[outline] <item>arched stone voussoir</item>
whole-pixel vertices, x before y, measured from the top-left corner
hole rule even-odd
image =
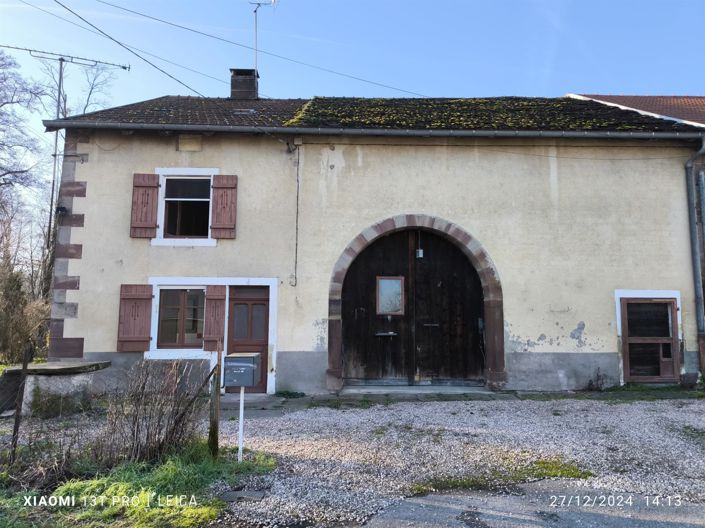
[[[406,229],[423,229],[440,235],[454,243],[466,256],[478,273],[483,291],[483,301],[486,325],[485,330],[485,343],[487,356],[486,377],[487,385],[493,389],[500,389],[506,379],[504,355],[503,296],[499,274],[493,262],[479,241],[457,224],[439,217],[422,214],[401,214],[382,220],[365,229],[351,241],[341,254],[334,266],[329,289],[329,325],[327,382],[329,391],[338,391],[343,387],[342,371],[342,337],[340,315],[340,307],[343,283],[348,269],[356,257],[369,245],[382,236]]]

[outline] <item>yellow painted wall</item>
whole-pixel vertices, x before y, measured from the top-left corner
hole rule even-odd
[[[74,213],[85,213],[85,228],[73,228],[71,242],[83,245],[83,259],[70,261],[69,275],[81,275],[81,290],[67,292],[67,302],[79,302],[78,318],[65,320],[65,337],[85,337],[85,352],[115,351],[120,283],[145,283],[150,276],[279,277],[278,338],[279,351],[325,350],[329,283],[333,265],[347,245],[368,226],[396,214],[417,213],[441,217],[462,227],[480,241],[497,267],[503,287],[508,352],[527,350],[539,352],[617,352],[614,289],[679,289],[683,297],[683,322],[688,349],[695,349],[694,308],[683,163],[692,151],[681,144],[584,140],[398,139],[305,137],[299,152],[289,153],[286,144],[268,137],[204,136],[202,152],[177,152],[175,137],[98,132],[77,148],[90,155],[87,163],[76,165],[76,180],[87,182],[87,197],[74,199]],[[239,175],[237,240],[219,240],[216,248],[171,248],[150,246],[149,240],[129,238],[132,173],[154,171],[156,167],[216,167],[221,173]],[[297,161],[300,155],[300,202],[298,272],[296,287],[292,286],[294,267]],[[582,321],[586,325],[580,340],[569,337]]]

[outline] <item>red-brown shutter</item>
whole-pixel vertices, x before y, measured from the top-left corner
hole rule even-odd
[[[155,238],[157,233],[157,220],[159,185],[159,176],[156,174],[140,174],[136,173],[133,177],[133,184],[132,207],[130,236],[137,238]]]
[[[225,347],[224,343],[225,311],[226,286],[207,286],[206,290],[204,324],[204,350],[209,351],[216,351],[219,340],[222,347]]]
[[[212,183],[213,190],[212,200],[211,237],[217,239],[235,239],[237,192],[237,175],[214,175]]]
[[[118,352],[143,352],[150,349],[152,290],[152,285],[134,285],[122,284],[120,293],[119,322],[117,348]]]

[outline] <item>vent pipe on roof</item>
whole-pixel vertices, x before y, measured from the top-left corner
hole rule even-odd
[[[230,69],[231,75],[231,93],[230,97],[233,99],[240,99],[249,100],[258,99],[258,80],[259,76],[256,69]]]

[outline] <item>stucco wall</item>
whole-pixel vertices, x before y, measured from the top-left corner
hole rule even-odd
[[[82,259],[69,261],[69,275],[80,275],[80,290],[67,291],[67,302],[78,302],[78,318],[65,320],[65,337],[85,337],[84,352],[112,352],[116,343],[120,283],[146,283],[150,276],[276,277],[280,280],[277,331],[277,351],[315,352],[318,359],[327,348],[328,292],[333,265],[347,245],[368,226],[399,213],[420,213],[443,218],[457,224],[478,239],[496,265],[504,293],[505,339],[510,387],[520,377],[512,375],[511,367],[527,361],[509,361],[510,354],[550,353],[558,367],[563,353],[615,355],[619,350],[614,297],[615,289],[681,290],[683,331],[687,350],[695,350],[694,307],[683,164],[691,149],[681,144],[575,140],[434,140],[306,138],[298,152],[288,152],[286,144],[270,138],[205,136],[202,152],[178,152],[175,136],[123,135],[100,131],[78,146],[79,152],[88,154],[88,162],[76,165],[75,180],[87,182],[86,197],[74,199],[74,213],[85,213],[85,227],[72,229],[71,243],[84,245]],[[215,248],[151,247],[148,240],[128,237],[133,172],[153,172],[156,167],[215,167],[223,174],[238,174],[237,240],[220,240]],[[294,281],[297,160],[300,156],[299,224],[297,277]],[[319,379],[325,365],[311,375]]]

